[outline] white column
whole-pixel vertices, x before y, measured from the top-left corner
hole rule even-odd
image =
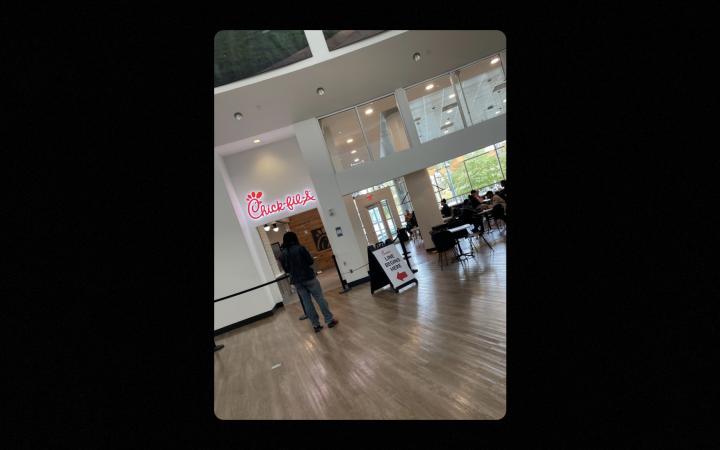
[[[411,148],[415,148],[419,146],[420,142],[416,127],[415,128],[414,122],[407,98],[406,93],[404,89],[397,89],[394,94],[395,94],[396,101],[408,136]]]
[[[347,208],[336,181],[334,170],[319,123],[317,119],[310,119],[294,124],[295,136],[309,170],[319,205],[318,210],[340,269],[344,273],[350,270],[363,266],[367,261],[363,253],[367,253],[367,247],[360,248],[355,233]],[[345,274],[344,278],[349,282],[363,278],[367,276],[367,265],[351,274]],[[343,236],[336,236],[336,226],[341,228]]]
[[[429,235],[432,227],[443,223],[442,217],[435,196],[433,187],[429,177],[427,171],[423,169],[404,176],[405,182],[413,204],[414,210],[425,248],[428,249],[435,248]]]

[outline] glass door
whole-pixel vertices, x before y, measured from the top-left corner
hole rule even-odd
[[[376,204],[367,207],[370,217],[372,225],[378,240],[378,242],[384,242],[388,237],[388,233],[384,222],[382,213],[380,211],[380,207]]]

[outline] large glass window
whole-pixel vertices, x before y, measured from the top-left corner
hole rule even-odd
[[[506,80],[500,56],[496,54],[489,57],[458,71],[458,76],[469,115],[469,124],[476,124],[506,112]]]
[[[324,135],[326,144],[332,160],[336,172],[340,172],[370,160],[368,148],[362,131],[356,110],[354,108],[319,120]]]
[[[369,102],[339,113],[320,119],[320,125],[336,172],[341,172],[372,159],[380,159],[398,151],[407,150],[410,146],[394,94]]]
[[[403,122],[396,102],[394,94],[379,99],[359,106],[357,108],[373,159],[380,159],[394,152],[405,150],[410,147]]]
[[[311,53],[303,30],[224,30],[217,33],[214,40],[214,86],[216,87],[240,80],[288,65],[311,57]]]
[[[505,166],[506,156],[506,142],[502,142],[469,153],[453,160],[443,162],[427,169],[429,177],[435,189],[436,200],[439,204],[441,199],[446,199],[449,205],[454,205],[463,201],[473,189],[478,190],[481,195],[490,190],[495,191],[500,189],[500,181],[506,178]]]
[[[322,30],[329,50],[332,51],[365,39],[388,30]]]
[[[420,142],[423,143],[464,128],[464,126],[459,108],[459,100],[451,78],[448,74],[406,89],[406,93],[415,126],[417,130]]]

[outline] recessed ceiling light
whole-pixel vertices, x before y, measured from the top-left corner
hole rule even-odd
[[[448,120],[445,122],[445,125],[449,125],[451,122],[452,121]]]
[[[450,131],[446,129],[446,130],[443,131],[444,134],[446,134]]]
[[[503,99],[503,103],[506,103],[506,99]]]
[[[451,99],[455,97],[455,96],[454,92],[453,94],[451,94],[450,93],[449,98],[451,98]]]
[[[353,142],[355,140],[352,138],[350,138],[346,140],[346,144],[347,142],[348,144]]]
[[[497,57],[496,57],[491,60],[491,64],[495,64],[501,60]]]
[[[372,108],[368,108],[365,110],[365,114],[368,115],[372,114],[373,110]]]
[[[237,111],[234,115],[234,118],[237,120],[241,120],[243,117],[242,113],[238,112]]]
[[[417,62],[418,61],[421,59],[421,54],[418,52],[417,52],[413,54],[413,60]]]
[[[452,109],[450,109],[446,111],[449,115],[450,114],[455,110],[451,108]]]
[[[428,84],[425,88],[426,90],[430,90],[433,89],[434,85],[435,84],[430,83],[432,84]]]
[[[500,114],[500,111],[499,110],[494,113],[496,114]]]
[[[260,143],[262,141],[260,139],[256,139],[252,142],[256,143]]]
[[[355,154],[357,151],[358,150],[353,150],[352,149],[351,154]]]
[[[358,162],[361,160],[359,158],[355,158],[354,161],[354,162]]]
[[[318,87],[316,91],[317,93],[317,94],[321,96],[325,94],[325,92],[324,88],[320,87],[319,88]]]

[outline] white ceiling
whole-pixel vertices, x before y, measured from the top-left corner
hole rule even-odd
[[[327,114],[391,93],[396,89],[414,84],[496,52],[505,48],[505,35],[499,31],[469,30],[409,31],[377,43],[306,68],[214,95],[214,125],[216,150],[231,152],[240,151],[260,135],[263,143],[269,143],[262,136],[275,130],[288,129],[293,123]],[[325,96],[317,96],[316,89],[321,86],[326,90]],[[419,62],[413,61],[412,54],[416,52],[423,54]],[[233,118],[234,112],[241,112],[244,117],[239,121]]]

